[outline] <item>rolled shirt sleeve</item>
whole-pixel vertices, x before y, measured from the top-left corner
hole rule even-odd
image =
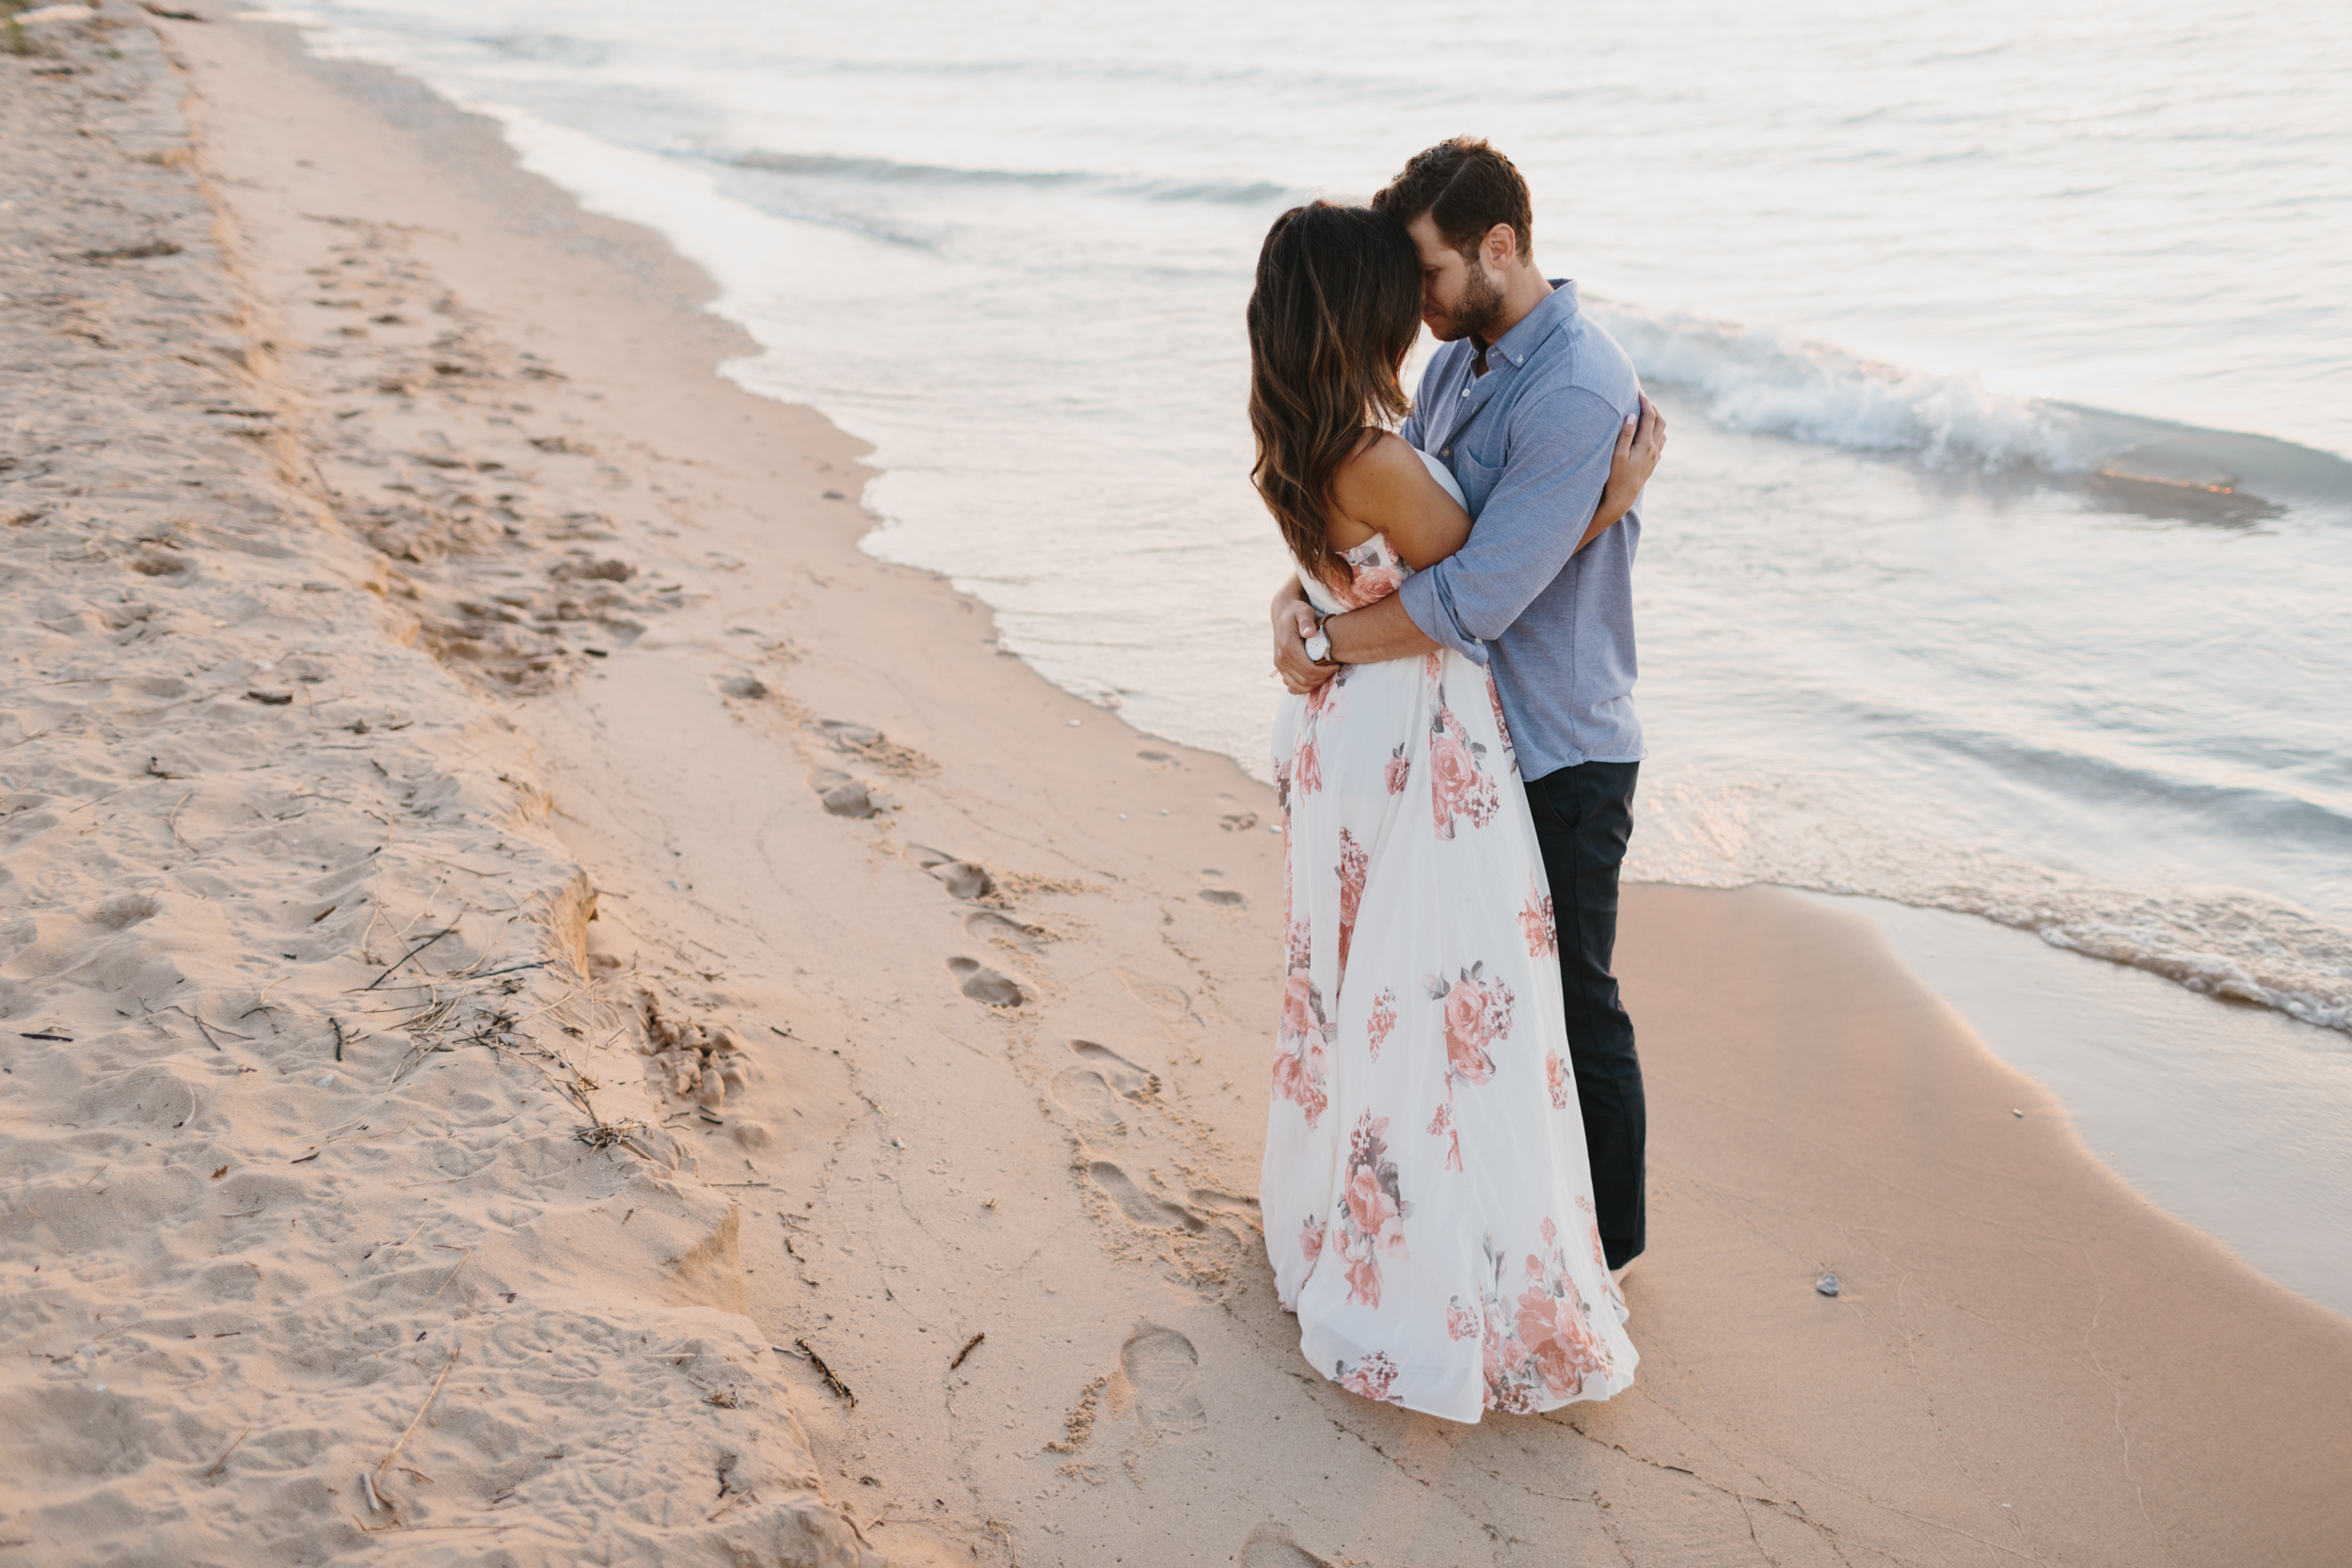
[[[1502,475],[1478,512],[1469,540],[1458,552],[1406,579],[1398,596],[1409,617],[1425,636],[1484,666],[1489,660],[1486,641],[1502,634],[1565,569],[1593,515],[1606,484],[1622,418],[1612,404],[1590,389],[1569,385],[1518,404],[1511,411]]]

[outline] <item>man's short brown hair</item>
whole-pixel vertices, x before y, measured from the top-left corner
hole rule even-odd
[[[1374,197],[1371,205],[1408,226],[1424,214],[1430,215],[1440,236],[1465,257],[1474,257],[1486,234],[1497,224],[1509,224],[1516,234],[1518,254],[1523,261],[1532,258],[1532,204],[1527,182],[1508,159],[1483,137],[1455,136],[1416,154],[1399,174]]]

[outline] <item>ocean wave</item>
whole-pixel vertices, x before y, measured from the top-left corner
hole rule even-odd
[[[1645,378],[1695,394],[1712,421],[1731,429],[1866,451],[1913,454],[1931,466],[1994,469],[2025,466],[2058,474],[2082,472],[2095,466],[2040,401],[1991,392],[1974,377],[1939,374],[1861,359],[1831,345],[1679,312],[1655,316],[1597,305],[1594,312],[1621,342]]]
[[[2038,479],[2082,490],[2095,504],[2143,515],[2222,523],[2258,522],[2293,504],[2352,516],[2352,463],[2334,453],[2260,435],[2203,428],[2119,411],[1992,391],[1974,376],[1932,372],[1860,358],[1837,347],[1787,334],[1680,312],[1653,314],[1597,301],[1592,311],[1620,341],[1646,379],[1694,396],[1707,418],[1724,428],[1866,452],[1908,457],[1930,468]]]
[[[2035,933],[2051,945],[2153,973],[2203,994],[2271,1007],[2317,1027],[2352,1035],[2352,932],[2285,901],[2242,891],[2180,885],[2137,890],[2110,886],[2004,853],[1916,835],[1876,819],[1880,816],[1827,781],[1748,777],[1720,781],[1669,771],[1654,784],[1645,778],[1627,879],[1703,887],[1733,887],[1768,883],[1966,913]]]
[[[1302,194],[1290,187],[1274,182],[1130,176],[1072,170],[1018,170],[908,163],[865,156],[752,150],[699,150],[695,155],[739,167],[783,174],[894,185],[1008,186],[1032,188],[1082,187],[1094,192],[1176,202],[1201,202],[1231,205],[1260,205]]]

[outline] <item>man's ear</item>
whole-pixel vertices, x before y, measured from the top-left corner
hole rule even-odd
[[[1498,223],[1490,228],[1481,241],[1480,250],[1481,258],[1490,272],[1506,273],[1518,259],[1518,239],[1515,229],[1509,224]]]

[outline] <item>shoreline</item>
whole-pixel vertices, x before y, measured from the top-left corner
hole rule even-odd
[[[548,862],[580,865],[597,893],[571,973],[639,1042],[595,1092],[600,1117],[664,1126],[685,1153],[665,1183],[709,1230],[624,1254],[650,1216],[631,1198],[546,1204],[527,1141],[489,1129],[477,1144],[507,1165],[443,1175],[430,1138],[387,1148],[409,1174],[482,1195],[482,1230],[531,1261],[512,1283],[579,1311],[606,1274],[741,1342],[764,1370],[740,1405],[632,1411],[654,1446],[694,1420],[740,1420],[776,1463],[732,1506],[725,1465],[700,1493],[729,1521],[847,1518],[825,1560],[1098,1562],[1326,1560],[1692,1560],[1721,1550],[1804,1562],[1909,1558],[2319,1563],[2350,1531],[2334,1391],[2352,1371],[2352,1332],[2123,1189],[2041,1089],[1996,1062],[1860,923],[1781,892],[1628,888],[1624,975],[1652,1056],[1656,1246],[1629,1282],[1644,1381],[1609,1405],[1460,1429],[1349,1399],[1301,1366],[1267,1287],[1253,1201],[1279,875],[1269,793],[1224,758],[1151,742],[1010,658],[975,601],[858,548],[869,520],[838,488],[857,451],[814,414],[746,394],[713,372],[731,340],[696,304],[707,288],[644,231],[589,216],[516,166],[494,130],[384,71],[311,60],[282,27],[159,23],[195,93],[198,165],[221,202],[287,415],[275,452],[310,460],[337,527],[444,668],[462,671]],[[296,1530],[346,1479],[278,1440],[267,1472],[152,1456],[109,1483],[120,1518],[248,1496]],[[365,1415],[426,1472],[499,1480],[491,1402],[458,1390],[436,1416],[427,1364]],[[535,1522],[612,1528],[551,1458],[501,1504]],[[443,1331],[484,1331],[501,1308],[469,1281],[428,1300],[415,1291]],[[153,1417],[198,1418],[218,1395],[158,1376],[140,1394]],[[64,1516],[12,1486],[4,1533],[54,1528]],[[671,1539],[674,1561],[723,1560],[707,1521]],[[468,867],[517,832],[485,811]],[[269,1270],[298,1268],[282,1239],[246,1247]],[[434,1065],[496,1073],[506,1059],[479,1049]],[[435,1505],[426,1483],[396,1481],[419,1524]],[[325,1354],[303,1375],[333,1386],[352,1363]],[[1810,1285],[1828,1267],[1849,1283],[1835,1302]],[[327,547],[279,525],[294,558]],[[549,1397],[517,1371],[509,1402]]]
[[[1795,890],[1821,907],[1857,911],[1873,925],[1918,981],[1940,995],[1993,1053],[2055,1096],[2102,1163],[2145,1199],[2229,1246],[2268,1277],[2342,1316],[2352,1318],[2352,1265],[2343,1254],[2339,1216],[2352,1208],[2352,1059],[2340,1032],[2303,1022],[2272,1007],[2202,995],[2144,970],[2087,957],[2024,931],[1957,912]]]

